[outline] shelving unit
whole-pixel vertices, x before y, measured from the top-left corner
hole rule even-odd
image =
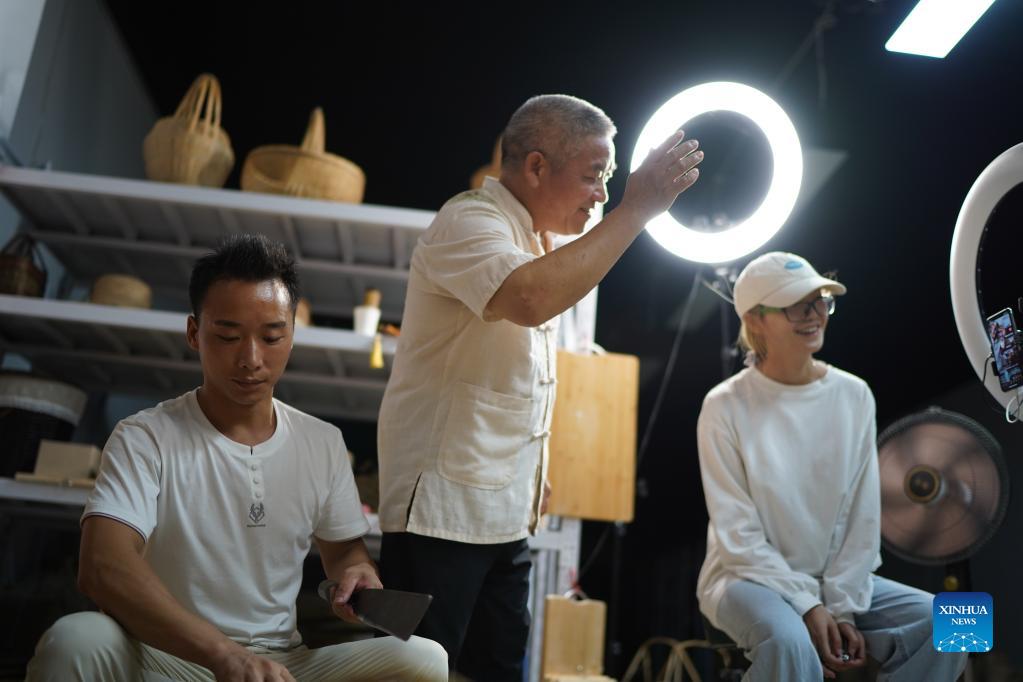
[[[400,322],[411,254],[418,237],[436,214],[427,211],[332,202],[0,165],[0,191],[17,207],[32,237],[52,250],[76,281],[87,284],[102,274],[117,271],[140,277],[153,288],[156,300],[174,310],[188,311],[187,284],[193,261],[210,250],[223,235],[241,231],[258,232],[286,244],[296,259],[304,291],[314,313],[350,317],[353,306],[361,303],[366,286],[382,290],[382,319]],[[0,296],[0,350],[28,356],[38,372],[68,379],[88,389],[170,397],[196,386],[200,377],[198,359],[184,343],[185,313],[122,309],[91,304]],[[385,370],[371,370],[367,363],[372,341],[345,330],[321,328],[296,329],[294,352],[277,394],[283,400],[319,416],[374,421],[389,373],[395,340],[384,339]]]
[[[85,282],[115,269],[144,279],[163,300],[172,301],[174,309],[187,310],[186,286],[192,262],[209,251],[223,235],[242,231],[261,233],[286,244],[296,258],[305,293],[314,312],[350,318],[353,305],[361,303],[365,287],[372,286],[382,290],[382,319],[395,322],[401,319],[410,256],[420,233],[427,228],[436,213],[422,210],[323,201],[264,194],[6,166],[0,164],[0,190],[20,212],[33,238],[49,247],[75,277]]]
[[[0,350],[29,357],[37,373],[68,381],[85,389],[147,395],[162,399],[178,395],[200,384],[201,372],[198,357],[185,343],[186,314],[25,297],[0,295]],[[301,409],[323,416],[375,421],[390,369],[396,342],[392,337],[383,339],[385,368],[371,370],[368,360],[373,340],[346,330],[300,327],[295,330],[295,341],[289,365],[275,393],[283,400]]]

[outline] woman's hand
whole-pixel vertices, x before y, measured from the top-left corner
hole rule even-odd
[[[838,627],[842,638],[846,645],[845,653],[850,657],[846,664],[849,668],[860,667],[866,663],[867,648],[865,640],[862,634],[853,624],[845,622],[839,622]]]
[[[824,668],[824,677],[828,679],[836,679],[836,671],[846,666],[841,659],[841,636],[838,626],[830,614],[822,605],[818,604],[803,615],[803,620]]]

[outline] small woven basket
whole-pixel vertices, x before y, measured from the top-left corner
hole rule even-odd
[[[159,119],[144,140],[143,149],[146,176],[152,180],[222,188],[234,164],[235,159],[228,135],[220,126],[222,105],[220,86],[214,75],[202,73],[193,83],[173,115]]]
[[[251,151],[244,162],[241,178],[241,188],[246,191],[261,192],[361,204],[365,187],[365,175],[361,168],[345,158],[325,152],[324,116],[321,108],[316,108],[311,115],[306,134],[300,147],[281,145],[271,145],[259,147]]]
[[[143,281],[133,276],[117,274],[106,274],[95,280],[90,296],[90,302],[97,304],[148,309],[151,305],[151,288]]]
[[[45,291],[47,272],[39,248],[31,237],[23,233],[18,233],[0,251],[0,293],[6,294],[41,297]]]

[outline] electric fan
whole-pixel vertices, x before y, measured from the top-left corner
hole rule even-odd
[[[969,589],[968,558],[993,536],[1006,514],[1009,496],[1009,480],[1000,445],[986,429],[973,420],[960,414],[933,407],[897,421],[883,431],[878,440],[882,517],[881,528],[883,544],[888,551],[909,562],[927,565],[945,565],[949,571],[944,585],[947,590]]]

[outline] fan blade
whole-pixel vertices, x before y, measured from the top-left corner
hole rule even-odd
[[[907,557],[930,563],[956,560],[969,556],[990,536],[1005,514],[1007,489],[1006,471],[998,445],[983,427],[963,415],[932,408],[926,412],[909,417],[886,430],[886,442],[878,448],[880,487],[882,510],[881,529],[886,545]],[[909,472],[918,467],[929,467],[940,479],[940,490],[930,502],[923,504],[913,501],[905,489]]]
[[[905,476],[908,471],[900,471],[896,466],[884,466],[879,470],[881,500],[883,506],[888,503],[900,499],[910,500],[905,493],[904,484]]]
[[[884,500],[882,504],[882,512],[881,527],[883,536],[894,544],[901,544],[908,538],[917,534],[917,529],[928,520],[928,506],[914,502],[902,494],[890,500]]]
[[[914,430],[891,439],[879,450],[879,468],[893,468],[899,472],[898,478],[900,479],[914,466],[919,463],[915,454],[917,437]]]

